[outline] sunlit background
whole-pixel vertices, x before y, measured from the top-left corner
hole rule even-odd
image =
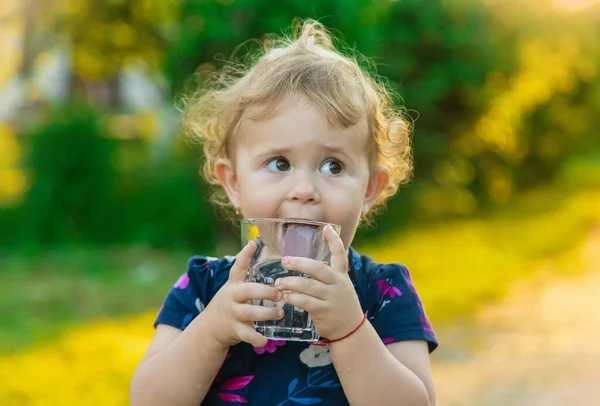
[[[153,335],[152,320],[169,288],[184,270],[188,256],[236,254],[239,247],[237,229],[217,215],[207,200],[208,190],[198,177],[199,149],[180,138],[177,97],[193,87],[192,74],[217,70],[243,40],[285,31],[294,17],[317,18],[355,50],[373,59],[368,68],[384,75],[415,122],[414,150],[416,174],[377,220],[378,228],[361,230],[353,245],[378,260],[401,262],[410,268],[442,346],[431,356],[440,405],[600,405],[600,345],[596,339],[600,330],[600,231],[600,6],[596,0],[352,0],[288,1],[246,0],[196,1],[174,0],[1,0],[0,9],[0,405],[126,405],[129,378]],[[256,48],[249,42],[236,55]]]

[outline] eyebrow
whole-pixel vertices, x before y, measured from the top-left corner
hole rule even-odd
[[[293,150],[289,148],[271,148],[269,149],[268,149],[264,152],[257,155],[257,158],[262,159],[273,156],[281,156],[290,154]]]

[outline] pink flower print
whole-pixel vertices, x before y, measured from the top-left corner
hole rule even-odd
[[[382,341],[384,344],[388,344],[394,342],[394,338],[390,337],[388,338],[383,338]]]
[[[243,388],[247,386],[254,377],[253,375],[249,376],[244,376],[240,377],[232,378],[226,381],[221,387],[222,390],[235,391]],[[216,395],[222,400],[229,402],[244,403],[248,403],[248,400],[238,395],[230,393],[222,392]]]
[[[222,400],[226,401],[227,402],[248,403],[247,399],[237,395],[229,393],[219,393],[217,396]]]
[[[400,290],[396,287],[394,287],[388,284],[387,280],[380,280],[376,282],[380,289],[382,298],[383,297],[389,294],[390,297],[394,297],[396,295],[401,296],[402,294]]]
[[[285,340],[273,340],[269,339],[267,343],[264,347],[254,348],[254,351],[258,354],[264,354],[265,352],[274,353],[276,350],[278,346],[282,346],[285,344]]]
[[[243,377],[232,378],[226,381],[221,387],[221,389],[235,391],[233,390],[238,390],[247,386],[254,377],[255,376],[241,376]]]
[[[174,285],[173,287],[175,288],[184,289],[188,286],[189,282],[189,277],[187,273],[187,272],[180,277]]]

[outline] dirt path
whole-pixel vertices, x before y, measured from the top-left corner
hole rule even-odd
[[[475,321],[456,322],[447,327],[440,327],[436,331],[443,345],[432,360],[438,396],[438,406],[500,405],[555,406],[561,405],[593,406],[600,405],[600,223],[591,233],[577,261],[568,265],[571,270],[558,277],[552,269],[564,265],[555,260],[547,263],[536,276],[516,285],[509,296],[479,312]]]

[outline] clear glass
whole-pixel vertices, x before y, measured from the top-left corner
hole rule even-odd
[[[241,221],[241,233],[242,247],[252,240],[257,244],[257,249],[251,260],[247,275],[248,281],[273,285],[278,278],[290,276],[311,277],[300,272],[287,270],[282,266],[281,261],[284,256],[306,257],[329,264],[331,253],[323,232],[328,223],[291,219],[259,218],[249,218]],[[315,342],[320,340],[308,312],[284,302],[274,302],[266,300],[254,300],[252,304],[284,308],[284,317],[280,320],[254,322],[254,327],[258,332],[271,339]],[[331,224],[334,230],[339,234],[340,226]]]

